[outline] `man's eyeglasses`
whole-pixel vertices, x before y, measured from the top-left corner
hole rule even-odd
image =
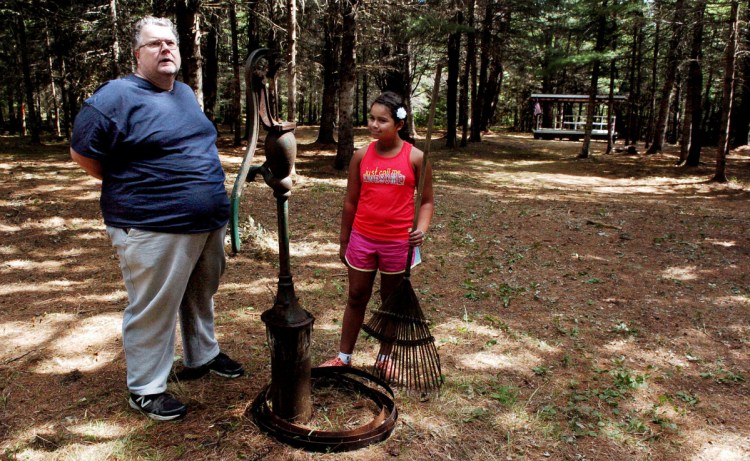
[[[156,39],[158,40],[153,40],[142,45],[138,47],[139,49],[145,47],[149,49],[154,51],[162,49],[162,45],[164,45],[170,50],[175,50],[179,47],[176,41],[170,39],[166,39],[162,40]]]

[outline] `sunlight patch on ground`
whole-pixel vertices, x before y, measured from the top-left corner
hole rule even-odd
[[[244,155],[243,157],[236,156],[238,157],[233,156],[221,155],[221,159],[222,163],[233,165],[241,165],[244,159]],[[256,166],[254,165],[260,166],[261,162],[256,162],[255,156],[251,165]],[[233,176],[236,178],[236,174]]]
[[[581,255],[577,253],[574,253],[571,255],[572,259],[581,260],[593,261],[602,262],[609,262],[609,259],[593,255]]]
[[[78,229],[83,228],[99,228],[103,230],[105,226],[100,219],[89,219],[75,218],[65,219],[66,224]]]
[[[37,323],[35,320],[31,322],[4,322],[0,324],[0,354],[3,358],[3,361],[12,357],[16,357],[34,348],[47,341],[56,333],[54,324]]]
[[[127,292],[124,290],[117,290],[112,292],[103,294],[93,295],[95,294],[84,295],[76,297],[77,299],[99,303],[112,303],[116,302],[127,301]]]
[[[41,185],[34,188],[25,189],[23,194],[27,195],[52,193],[62,191],[67,191],[70,189],[66,186],[52,186],[48,184]]]
[[[347,178],[343,177],[339,179],[333,178],[325,178],[303,177],[295,178],[295,186],[314,187],[317,185],[321,185],[327,190],[336,190],[340,188],[345,188],[347,183]]]
[[[633,338],[627,337],[629,338],[618,338],[603,345],[601,348],[617,356],[622,356],[630,358],[634,356],[648,355],[648,352],[642,350],[636,347],[635,342]]]
[[[697,438],[704,441],[702,445],[698,450],[695,456],[691,458],[694,461],[744,461],[750,459],[750,437],[741,435],[727,431],[720,434],[707,433],[701,430],[691,431],[694,435],[686,435],[687,439]]]
[[[53,229],[62,227],[66,225],[66,219],[58,216],[54,216],[43,219],[37,221],[26,226],[28,228],[44,229],[48,229],[53,230]]]
[[[335,272],[340,272],[335,274],[327,274],[332,278],[343,277],[347,277],[347,268],[341,262],[337,260],[336,262],[317,262],[313,263],[302,261],[300,261],[300,266],[309,267],[314,267],[329,270]]]
[[[745,295],[734,295],[732,296],[715,297],[715,301],[717,305],[735,305],[740,306],[750,304],[750,298]]]
[[[86,256],[89,251],[92,251],[89,249],[85,249],[81,247],[75,247],[67,249],[66,250],[61,253],[60,253],[63,257],[67,258],[71,257]]]
[[[421,434],[428,433],[439,439],[446,439],[458,436],[457,435],[456,426],[452,424],[452,422],[443,418],[437,417],[434,413],[430,414],[415,415],[412,413],[413,417],[403,416],[404,421],[419,428]],[[441,406],[445,406],[449,405],[460,406],[455,402],[441,402]],[[419,422],[415,421],[417,416],[420,416]],[[400,414],[399,416],[400,420],[402,417]]]
[[[542,362],[541,358],[533,354],[527,350],[514,350],[507,353],[497,353],[490,351],[482,351],[471,354],[456,354],[456,360],[459,369],[480,370],[491,370],[495,371],[508,370],[512,370],[518,373],[528,375],[532,374],[532,368],[541,364]]]
[[[298,281],[295,285],[296,291],[304,292],[308,292],[318,290],[322,290],[326,285],[325,281],[313,280],[304,280]]]
[[[328,254],[336,254],[339,250],[339,244],[327,243],[307,242],[295,243],[293,240],[290,244],[290,253],[297,257],[304,257],[313,255]]]
[[[726,247],[732,247],[736,246],[736,241],[725,241],[713,239],[704,239],[705,242],[710,243],[714,245]]]
[[[67,425],[66,430],[76,435],[90,439],[109,439],[126,436],[128,434],[128,430],[123,426],[106,421],[100,420],[94,420],[68,426]]]
[[[6,233],[10,233],[19,232],[23,229],[19,226],[9,225],[0,223],[0,232]]]
[[[100,229],[95,232],[91,232],[81,233],[76,234],[75,238],[82,240],[97,240],[102,238],[103,236],[104,228]]]
[[[21,283],[9,284],[4,286],[0,286],[0,296],[26,292],[34,293],[51,292],[57,292],[61,288],[66,288],[81,284],[83,282],[77,282],[66,280],[62,280],[58,281],[53,281],[42,283],[35,283],[25,284]]]
[[[54,450],[54,457],[51,457],[49,449],[26,449],[15,453],[15,459],[27,461],[49,461],[50,459],[63,460],[94,460],[117,459],[113,458],[122,442],[118,440],[112,440],[112,441],[93,443],[87,441],[79,443],[66,444],[65,446]],[[43,435],[32,438],[35,444],[43,445],[47,444],[42,440]],[[49,445],[54,446],[51,441]]]
[[[3,245],[1,246],[0,247],[0,255],[12,255],[20,253],[20,250],[15,246]]]
[[[39,221],[25,226],[28,229],[37,229],[46,230],[52,232],[60,230],[74,230],[78,231],[83,230],[89,230],[94,229],[103,232],[105,228],[104,224],[98,220],[84,220],[76,218],[70,219],[59,217],[53,217],[48,219]]]
[[[97,201],[98,201],[100,196],[100,191],[98,190],[94,190],[96,191],[87,191],[86,193],[78,194],[75,198],[76,200],[84,202]]]
[[[659,194],[664,192],[664,186],[675,187],[687,183],[693,182],[697,179],[693,177],[684,177],[679,179],[664,177],[649,177],[648,183],[637,182],[631,179],[609,178],[598,176],[585,176],[558,174],[550,174],[541,173],[517,175],[514,180],[514,184],[522,184],[537,188],[542,183],[549,187],[578,188],[588,188],[593,192],[627,194],[638,193]]]
[[[223,292],[239,292],[257,294],[264,293],[275,293],[278,280],[277,278],[266,277],[264,278],[257,278],[250,282],[246,283],[223,283],[219,289]],[[269,292],[269,288],[272,290]]]
[[[452,334],[456,332],[463,332],[472,333],[476,335],[491,337],[496,338],[503,334],[501,330],[474,322],[467,322],[454,318],[433,327],[436,332],[441,331],[448,334]]]
[[[662,276],[663,278],[680,280],[685,281],[691,280],[695,280],[699,277],[696,272],[698,268],[695,266],[687,266],[683,267],[671,267],[667,269],[662,272]]]
[[[341,329],[341,325],[340,323],[328,322],[321,322],[317,317],[314,326],[315,330],[337,331]]]
[[[111,313],[91,317],[80,320],[73,316],[77,321],[73,323],[74,328],[66,328],[60,337],[50,343],[46,360],[41,361],[34,366],[32,371],[40,373],[65,373],[77,369],[81,371],[88,371],[97,369],[113,360],[120,351],[118,347],[112,347],[115,338],[119,338],[121,331],[122,315]]]
[[[65,266],[64,262],[49,260],[45,261],[15,260],[7,261],[3,264],[13,270],[26,270],[47,271],[47,272],[59,269]]]
[[[500,412],[496,415],[495,420],[496,425],[500,426],[505,430],[527,430],[533,422],[524,408],[514,408],[508,411]]]

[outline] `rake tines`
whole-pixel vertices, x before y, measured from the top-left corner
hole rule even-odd
[[[439,356],[431,333],[409,279],[405,279],[386,301],[380,309],[373,311],[373,316],[363,329],[381,342],[378,358],[373,366],[373,373],[393,385],[424,393],[436,390],[442,385],[442,379]],[[383,362],[382,357],[389,357]]]

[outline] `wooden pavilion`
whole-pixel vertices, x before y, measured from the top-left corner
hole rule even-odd
[[[535,139],[562,139],[579,140],[585,136],[586,113],[589,101],[589,95],[551,94],[531,94],[531,100],[534,105],[534,124],[533,133]],[[606,109],[609,101],[609,95],[597,95],[592,134],[592,139],[607,139],[608,134]],[[626,95],[614,95],[613,99],[615,106],[628,100]],[[613,107],[612,124],[613,135],[616,140],[617,134]]]

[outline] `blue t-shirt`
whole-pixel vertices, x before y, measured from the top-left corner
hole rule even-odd
[[[76,118],[70,146],[81,155],[100,161],[103,169],[102,193],[100,203],[105,223],[110,226],[173,233],[194,233],[211,231],[225,225],[229,216],[229,202],[224,184],[225,177],[215,144],[217,133],[212,123],[205,117],[190,87],[180,82],[175,83],[172,91],[162,90],[140,77],[132,75],[104,84],[87,100]]]

